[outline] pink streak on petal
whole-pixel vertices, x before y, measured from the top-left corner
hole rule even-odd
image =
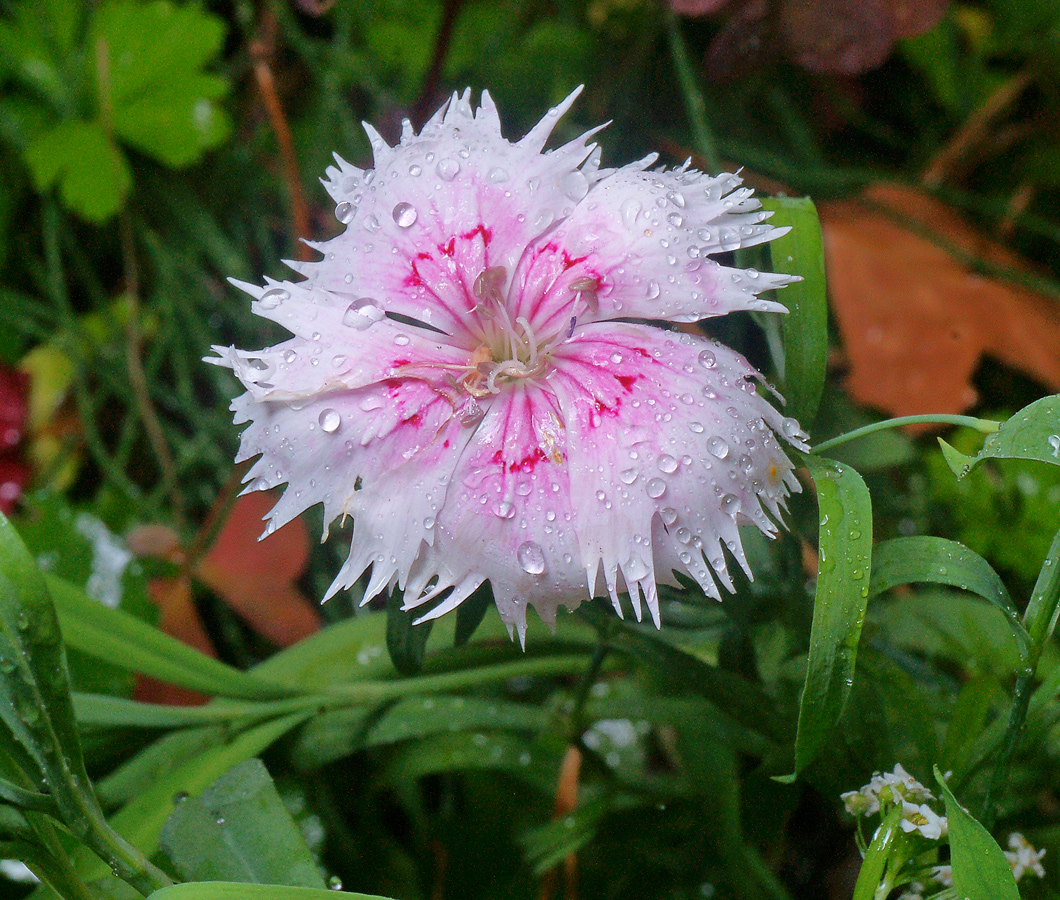
[[[554,397],[537,386],[521,383],[497,396],[458,464],[438,526],[438,538],[432,553],[450,566],[463,559],[478,575],[489,578],[504,621],[524,634],[526,604],[533,605],[546,622],[553,625],[558,605],[574,608],[585,594],[584,575],[578,560],[578,550],[572,529],[564,434]]]
[[[712,178],[693,171],[646,172],[637,164],[622,168],[597,182],[570,217],[526,252],[516,275],[521,316],[526,315],[537,330],[548,332],[562,328],[574,314],[581,322],[623,317],[691,321],[740,309],[784,311],[782,305],[759,299],[757,294],[790,282],[789,277],[767,273],[750,273],[721,266],[706,255],[759,243],[784,233],[761,221],[767,216],[734,175]],[[600,283],[592,307],[575,310],[572,285],[590,279]]]

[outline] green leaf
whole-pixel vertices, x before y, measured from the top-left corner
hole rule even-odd
[[[319,705],[319,699],[309,696],[274,701],[256,702],[243,702],[220,699],[204,705],[184,706],[144,703],[120,697],[92,694],[74,694],[73,699],[78,722],[83,726],[147,728],[170,728],[202,724],[235,722],[241,720],[261,720]]]
[[[982,676],[973,678],[963,685],[958,695],[946,729],[944,742],[937,761],[941,768],[961,773],[966,770],[976,739],[982,734],[987,723],[995,700],[1000,692],[996,679]]]
[[[981,451],[974,457],[966,456],[939,439],[946,460],[958,478],[962,478],[981,461],[987,458],[1036,460],[1060,466],[1060,395],[1052,395],[1032,403],[1001,424],[997,432],[988,436]]]
[[[1047,554],[1034,587],[1024,618],[1030,633],[1035,660],[1055,629],[1060,611],[1060,531],[1058,531]]]
[[[454,646],[461,646],[469,640],[481,623],[487,612],[494,604],[494,597],[491,584],[488,580],[482,584],[457,608],[454,641]]]
[[[820,512],[818,575],[805,684],[800,702],[795,754],[794,778],[812,761],[831,738],[848,698],[854,675],[858,644],[868,601],[872,546],[872,518],[870,497],[864,482],[854,469],[825,458],[808,456],[805,460],[814,479]]]
[[[419,673],[422,669],[427,642],[434,622],[428,621],[418,625],[413,624],[419,614],[411,610],[402,610],[403,595],[402,591],[394,590],[387,596],[386,611],[387,621],[386,636],[387,648],[395,668],[401,675],[410,676]]]
[[[501,771],[529,783],[547,796],[554,793],[563,747],[543,747],[521,736],[503,732],[477,732],[437,735],[404,745],[394,755],[381,776],[384,781],[394,784],[404,784],[427,775],[456,771],[489,770]]]
[[[652,627],[615,619],[609,608],[606,612],[595,604],[583,604],[578,614],[598,625],[611,629],[611,642],[615,648],[648,666],[680,690],[693,692],[713,702],[735,720],[755,732],[776,738],[784,732],[784,722],[778,718],[773,700],[754,683],[735,672],[715,667],[669,642],[665,634],[660,634]]]
[[[932,536],[913,536],[896,538],[882,543],[874,549],[870,598],[900,585],[916,582],[944,584],[973,592],[1001,610],[1008,620],[1025,651],[1030,638],[1020,621],[1019,614],[999,576],[984,558],[960,543]]]
[[[269,885],[251,885],[240,883],[211,882],[213,883],[189,883],[171,886],[155,892],[149,896],[149,900],[335,900],[335,891],[306,888]],[[343,891],[339,896],[345,900],[387,900],[387,898]]]
[[[936,766],[934,772],[944,798],[948,823],[953,881],[957,896],[969,900],[1019,900],[1019,893],[1009,863],[1002,850],[986,829],[959,804]]]
[[[165,164],[177,168],[199,160],[204,151],[219,144],[229,134],[229,122],[215,102],[229,90],[225,79],[200,71],[217,56],[224,41],[224,21],[192,4],[179,6],[165,0],[142,3],[125,0],[111,0],[98,7],[92,26],[92,46],[106,53],[106,65],[100,69],[100,89],[111,105],[115,131],[122,139]]]
[[[322,889],[326,887],[302,835],[283,803],[261,760],[252,759],[236,765],[206,789],[200,797],[187,799],[171,814],[162,831],[160,845],[183,881],[222,881],[297,886]]]
[[[309,714],[299,713],[262,724],[239,734],[228,743],[213,746],[175,768],[149,786],[109,820],[113,828],[147,856],[152,856],[158,849],[161,831],[176,802],[199,795],[221,775],[237,764],[258,755],[286,733],[303,722]],[[108,868],[100,859],[83,848],[78,848],[73,855],[73,862],[79,874],[88,882],[108,873]]]
[[[826,358],[828,348],[826,283],[821,230],[815,206],[809,198],[767,198],[762,201],[764,209],[776,212],[771,223],[778,226],[791,226],[791,231],[770,243],[772,269],[777,272],[802,276],[802,280],[788,285],[778,293],[778,300],[788,308],[788,314],[782,318],[784,370],[781,374],[787,414],[797,419],[807,428],[813,423],[824,387]]]
[[[64,650],[55,610],[43,577],[12,525],[0,513],[0,718],[40,769],[26,774],[39,779],[37,786],[53,792],[65,813],[79,817],[83,803],[93,804],[81,752],[71,698]]]
[[[210,694],[241,699],[269,699],[291,695],[293,691],[254,674],[244,672],[211,658],[120,610],[110,609],[86,596],[80,589],[60,579],[49,577],[48,584],[53,594],[64,639],[68,645],[88,655],[166,682]]]
[[[58,181],[62,200],[67,207],[89,221],[100,223],[112,218],[122,206],[132,186],[132,175],[123,154],[98,122],[66,121],[38,137],[24,152],[23,157],[31,172],[37,190],[43,193]]]

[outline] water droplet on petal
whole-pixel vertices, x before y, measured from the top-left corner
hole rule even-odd
[[[394,220],[397,225],[402,228],[407,228],[413,225],[416,221],[418,217],[418,212],[412,204],[407,202],[400,202],[394,208],[392,214]]]
[[[729,454],[730,447],[723,438],[715,435],[710,438],[707,443],[707,449],[712,455],[719,459],[725,459]]]
[[[318,418],[319,425],[324,432],[329,433],[333,433],[338,429],[341,422],[341,418],[338,412],[333,409],[329,408],[322,411]]]
[[[490,182],[495,184],[505,182],[509,180],[509,173],[501,167],[495,167],[488,173],[487,178]]]
[[[528,541],[521,544],[517,550],[517,559],[523,570],[532,575],[539,575],[545,572],[545,560],[542,548],[536,542]]]
[[[686,527],[679,527],[674,534],[675,538],[682,544],[686,545],[690,543],[692,538],[691,531]]]
[[[374,299],[365,297],[354,301],[347,309],[342,318],[343,325],[359,330],[364,330],[384,318],[384,313],[376,304]]]
[[[290,364],[294,362],[297,358],[297,354],[293,349],[288,349],[283,352],[282,357],[285,363]]]
[[[677,511],[671,507],[663,507],[660,511],[660,515],[664,524],[668,526],[674,524],[678,517]]]
[[[436,171],[439,177],[445,181],[452,181],[460,171],[460,165],[457,161],[450,158],[443,158],[438,163],[436,167]]]
[[[410,343],[410,339],[407,334],[400,333],[394,337],[394,343],[400,346],[406,346]]]
[[[505,500],[494,505],[492,509],[493,513],[499,518],[508,520],[514,517],[515,513],[515,506],[509,501]]]
[[[610,354],[610,359],[611,363],[617,365],[622,363],[623,359],[622,354],[616,351]]]
[[[658,282],[653,280],[648,282],[646,294],[646,299],[653,300],[660,296],[661,290]]]
[[[654,499],[660,498],[666,492],[666,484],[664,480],[660,478],[654,478],[647,481],[646,489],[649,496]]]
[[[273,309],[290,298],[290,294],[288,290],[280,287],[274,287],[264,292],[258,301],[261,308],[267,310]]]
[[[620,205],[620,212],[623,222],[627,228],[633,230],[636,226],[636,220],[642,210],[642,206],[641,202],[633,198],[629,198]]]
[[[683,224],[683,220],[681,216],[677,213],[672,213],[667,216],[668,223],[674,227],[679,227]]]
[[[564,195],[576,202],[580,201],[587,195],[589,188],[588,179],[581,171],[576,169],[568,173],[561,178],[559,182],[559,186]]]
[[[741,509],[741,502],[738,497],[732,494],[724,494],[720,501],[720,507],[723,513],[734,518]]]
[[[672,455],[664,454],[659,457],[657,462],[658,468],[663,472],[667,474],[671,474],[677,470],[678,466],[677,460]]]
[[[705,430],[703,425],[699,422],[693,422],[689,423],[689,427],[692,432],[698,434],[702,434]]]
[[[781,429],[785,437],[794,438],[802,436],[802,431],[799,422],[793,418],[789,417],[782,420]]]
[[[338,221],[344,225],[349,223],[352,219],[356,211],[356,207],[351,203],[347,201],[343,201],[338,203],[335,209],[335,216]]]
[[[380,227],[380,223],[377,217],[373,214],[365,218],[364,223],[364,227],[368,232],[373,233],[377,232]]]
[[[620,478],[622,482],[628,485],[632,484],[637,480],[638,474],[637,470],[633,468],[623,470],[620,474]]]
[[[414,164],[409,167],[409,175],[413,177],[417,177],[421,174],[422,170],[419,165]]]
[[[707,368],[714,368],[716,364],[716,356],[714,352],[710,350],[702,350],[698,356],[698,360],[701,365]]]

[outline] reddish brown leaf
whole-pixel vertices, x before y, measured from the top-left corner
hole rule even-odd
[[[1051,389],[1060,391],[1060,303],[1012,283],[983,277],[919,231],[935,235],[962,254],[1001,266],[1023,268],[1022,261],[971,227],[950,208],[917,190],[880,184],[867,191],[860,200],[823,204],[821,210],[830,292],[850,369],[846,387],[856,400],[896,416],[925,413],[957,413],[968,409],[978,399],[970,379],[983,354],[1025,373]]]
[[[198,566],[196,574],[222,597],[257,631],[279,646],[288,646],[320,629],[320,620],[316,611],[295,585],[308,562],[309,540],[302,519],[295,519],[262,541],[257,540],[263,529],[262,520],[275,503],[275,498],[265,493],[250,493],[237,500],[209,552]]]
[[[202,625],[193,601],[190,582],[185,577],[170,579],[154,579],[149,584],[150,599],[160,608],[159,629],[210,656],[217,656],[213,646]],[[133,694],[134,699],[146,702],[173,705],[199,705],[210,699],[195,691],[158,681],[152,678],[140,677],[137,681]]]

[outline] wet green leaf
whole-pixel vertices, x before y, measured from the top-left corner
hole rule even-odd
[[[973,457],[960,453],[940,438],[939,442],[947,462],[958,478],[963,478],[982,460],[991,458],[1036,460],[1060,466],[1060,395],[1053,395],[1034,402],[1023,409],[1001,424],[999,431],[988,436],[980,452]]]
[[[830,739],[843,712],[853,680],[858,645],[868,600],[872,549],[872,517],[869,493],[859,474],[850,467],[821,457],[805,457],[815,483],[820,511],[818,574],[806,680],[800,704],[795,753],[795,777],[811,762]]]
[[[428,621],[417,625],[413,624],[420,614],[411,610],[402,610],[403,593],[395,590],[388,595],[386,610],[387,621],[386,636],[387,647],[395,669],[402,675],[414,675],[421,671],[427,643],[434,621]]]
[[[1003,582],[987,561],[964,545],[946,539],[928,536],[899,537],[882,543],[874,549],[870,598],[900,585],[917,582],[945,584],[975,593],[1000,609],[1009,620],[1016,635],[1025,646],[1029,638],[1019,619],[1019,615]]]
[[[253,727],[237,735],[228,742],[212,746],[173,769],[150,785],[144,792],[137,795],[109,820],[113,828],[147,856],[152,856],[158,849],[161,831],[175,804],[188,797],[198,796],[219,777],[235,765],[259,754],[281,737],[304,721],[308,714],[303,713],[288,716]],[[100,859],[83,848],[78,848],[72,856],[74,865],[81,876],[90,881],[109,873],[107,867]]]
[[[1019,900],[1019,893],[1009,864],[1002,850],[983,826],[959,804],[936,766],[935,776],[944,798],[948,823],[952,871],[957,896],[971,900]]]
[[[189,798],[177,806],[162,830],[160,845],[183,881],[222,881],[295,886],[324,889],[325,885],[309,849],[276,790],[271,778],[259,759],[250,759],[233,767],[205,790],[200,797]]]
[[[110,609],[91,599],[76,587],[58,578],[48,578],[48,584],[53,594],[64,639],[68,645],[86,654],[127,669],[170,683],[211,694],[244,699],[268,699],[291,694],[291,690],[253,674],[241,671],[209,657],[120,610]]]
[[[784,365],[782,380],[787,414],[797,419],[808,429],[813,423],[824,386],[826,357],[828,348],[826,284],[821,230],[815,206],[809,198],[768,198],[762,200],[763,208],[775,212],[770,222],[778,227],[791,226],[791,231],[770,243],[772,269],[777,272],[801,276],[802,280],[791,284],[778,293],[778,300],[788,308],[788,314],[782,318]]]
[[[36,779],[38,788],[48,787],[70,814],[77,815],[90,788],[82,757],[70,694],[65,654],[54,606],[43,577],[12,525],[0,513],[0,718],[36,765],[38,771],[25,773]]]
[[[335,900],[335,892],[310,888],[269,885],[252,885],[236,883],[211,882],[213,883],[190,883],[171,886],[150,894],[149,900]],[[340,896],[345,900],[386,900],[387,898],[344,891]]]

